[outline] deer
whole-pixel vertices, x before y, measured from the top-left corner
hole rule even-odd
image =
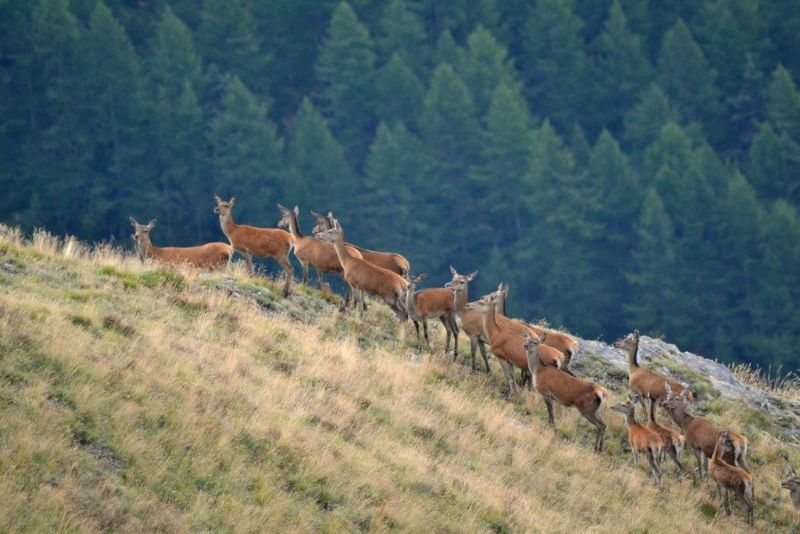
[[[640,366],[637,355],[639,347],[640,337],[639,330],[635,331],[615,342],[612,346],[628,351],[628,360],[629,390],[638,397],[643,410],[646,410],[644,399],[648,400],[652,403],[665,400],[667,394],[666,385],[670,386],[672,390],[679,393],[683,392],[686,388],[674,380],[662,376],[650,370]],[[693,400],[693,394],[687,389],[687,400]]]
[[[380,252],[367,249],[346,243],[360,252],[363,258],[367,261],[381,267],[396,273],[404,277],[408,277],[410,272],[410,263],[405,257],[399,254],[390,252]],[[315,217],[316,224],[312,232],[313,234],[333,228],[334,214],[330,211],[326,217],[311,210],[311,214]]]
[[[308,284],[309,264],[315,268],[320,289],[325,289],[326,284],[323,279],[323,273],[342,275],[343,271],[333,244],[303,235],[299,228],[299,209],[296,205],[291,211],[281,204],[276,204],[282,216],[277,225],[288,229],[294,242],[294,254],[302,266],[303,273],[302,280],[304,284]],[[362,258],[361,254],[353,247],[347,246],[348,253],[353,257]],[[347,294],[343,305],[343,309],[347,307],[353,293],[352,288],[348,287]]]
[[[478,270],[466,275],[461,275],[450,265],[452,280],[448,283],[451,287],[439,288],[428,288],[415,292],[411,286],[406,295],[406,309],[416,329],[419,339],[419,321],[423,326],[424,336],[429,350],[431,350],[428,331],[428,318],[439,318],[445,327],[447,335],[445,349],[445,354],[449,353],[451,334],[454,339],[453,361],[458,357],[458,335],[459,331],[456,319],[457,310],[463,309],[466,303],[468,292],[468,284],[477,276]],[[455,293],[456,286],[460,290]],[[413,283],[414,289],[417,283]]]
[[[422,322],[424,335],[428,351],[432,351],[429,339],[428,318],[439,318],[446,331],[445,355],[449,353],[451,335],[454,339],[454,361],[458,353],[458,327],[456,321],[456,307],[453,290],[441,288],[432,288],[416,291],[417,284],[426,278],[428,274],[423,274],[409,279],[405,307],[409,317],[415,326],[417,337],[420,338],[419,323]]]
[[[699,479],[708,478],[707,459],[713,455],[717,440],[723,430],[707,419],[701,416],[690,415],[685,411],[690,393],[687,389],[679,393],[673,392],[668,382],[666,386],[667,396],[661,403],[684,434],[687,444],[691,449],[696,459]],[[724,451],[724,460],[731,465],[742,468],[746,472],[750,472],[746,457],[747,456],[748,442],[747,438],[738,433],[730,431],[727,434],[733,445],[732,451]]]
[[[350,254],[344,240],[344,231],[335,218],[333,228],[315,234],[317,238],[333,244],[343,271],[343,277],[346,283],[360,291],[357,295],[359,301],[363,301],[363,293],[373,295],[383,300],[401,321],[407,320],[408,316],[404,306],[405,297],[408,290],[408,283],[403,277],[396,273],[375,265],[361,258],[356,257]],[[358,311],[363,314],[363,302],[357,302]]]
[[[455,305],[457,318],[460,322],[460,329],[466,333],[470,340],[470,345],[472,365],[472,372],[476,371],[476,349],[479,348],[485,364],[486,369],[486,373],[491,373],[486,350],[486,346],[489,342],[483,327],[483,318],[481,314],[476,311],[466,309],[466,304],[462,306]],[[454,293],[454,303],[463,302],[467,302],[467,296],[465,292],[467,288],[466,284],[454,284],[452,281],[445,284],[445,288],[451,289]]]
[[[537,336],[546,333],[546,346],[550,346],[564,354],[563,365],[562,369],[566,371],[573,357],[577,355],[579,348],[578,340],[567,334],[535,325],[516,319],[508,318],[525,326]],[[507,317],[506,312],[506,304],[509,287],[507,283],[501,283],[498,288],[499,296],[496,312],[498,316]]]
[[[709,469],[711,477],[716,481],[719,493],[726,515],[731,515],[730,491],[732,492],[743,502],[747,509],[747,518],[749,526],[754,526],[754,497],[753,478],[750,473],[725,461],[724,457],[734,452],[735,448],[729,432],[724,431],[718,434],[712,455],[709,461]]]
[[[546,365],[554,364],[563,371],[574,376],[572,372],[568,367],[572,352],[563,352],[546,341],[552,336],[558,338],[569,337],[559,332],[553,332],[539,327],[535,328],[525,322],[507,317],[504,313],[505,303],[507,296],[508,286],[501,282],[497,291],[492,294],[492,298],[495,308],[495,321],[500,328],[510,329],[522,336],[527,330],[533,336],[540,336],[547,333],[546,340],[539,349],[542,354],[542,358]],[[530,388],[531,374],[523,370],[520,387],[524,386],[527,382]],[[574,346],[577,351],[577,343]],[[555,343],[561,345],[560,341]]]
[[[783,475],[786,477],[781,482],[781,487],[785,489],[789,490],[793,506],[796,512],[800,512],[800,478],[796,473],[794,469],[789,462],[788,454],[783,453],[781,454],[786,464],[784,472],[788,471],[788,475]]]
[[[564,406],[576,408],[582,416],[595,426],[597,430],[594,448],[595,453],[602,452],[606,425],[599,415],[599,411],[606,404],[609,397],[608,391],[602,386],[586,380],[579,379],[555,367],[544,365],[538,349],[546,339],[547,333],[534,337],[527,333],[522,346],[526,352],[529,365],[534,377],[535,388],[546,404],[549,424],[554,427],[553,406],[554,400]]]
[[[139,223],[132,217],[128,218],[134,229],[134,233],[131,237],[134,242],[137,253],[141,260],[149,258],[168,264],[175,265],[186,264],[205,269],[215,269],[228,266],[233,253],[231,246],[221,242],[214,242],[192,247],[159,247],[152,244],[149,232],[155,227],[157,220],[153,219],[145,225]]]
[[[655,410],[656,403],[651,403],[649,408],[646,429],[661,437],[664,446],[659,461],[659,465],[663,464],[667,453],[680,470],[684,472],[684,467],[680,459],[681,454],[685,443],[685,438],[681,433],[666,427],[658,423]],[[631,394],[631,400],[634,404],[640,401],[635,394]]]
[[[219,196],[215,194],[216,206],[213,211],[218,214],[221,228],[235,250],[243,256],[251,275],[254,274],[253,256],[260,257],[270,257],[279,263],[283,270],[286,280],[282,292],[284,298],[291,293],[291,285],[294,275],[294,269],[289,258],[293,243],[292,236],[286,231],[276,228],[263,228],[237,224],[234,221],[232,212],[236,199],[235,195],[227,201],[223,201]]]
[[[628,439],[636,468],[638,469],[639,465],[639,454],[644,454],[651,468],[652,475],[656,486],[660,487],[661,483],[661,478],[660,461],[663,455],[664,441],[661,436],[638,423],[635,417],[635,403],[631,400],[612,406],[611,410],[621,413],[625,416],[628,429]]]
[[[523,384],[527,372],[528,376],[531,371],[526,351],[521,348],[521,343],[529,333],[526,329],[503,328],[498,323],[496,319],[494,300],[495,293],[484,296],[477,301],[465,305],[465,310],[479,313],[482,318],[484,335],[488,339],[491,351],[500,362],[509,384],[509,395],[515,395],[518,389],[514,377],[514,367],[520,368],[523,373]],[[560,367],[560,355],[554,358],[552,353],[548,350],[543,350],[540,346],[539,351],[541,359],[544,365]]]

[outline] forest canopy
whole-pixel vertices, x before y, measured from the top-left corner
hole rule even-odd
[[[545,318],[583,336],[611,339],[635,328],[720,360],[800,368],[800,95],[800,8],[783,0],[698,0],[692,1],[572,0],[169,0],[0,0],[0,219],[3,223],[128,244],[128,216],[160,219],[154,242],[181,245],[224,239],[213,211],[213,193],[237,197],[236,219],[250,224],[272,226],[279,217],[274,204],[300,205],[302,229],[311,230],[310,209],[335,212],[352,243],[406,254],[415,273],[429,272],[434,285],[444,281],[451,263],[461,270],[478,270],[477,294],[506,281],[510,286],[509,313],[531,319]]]

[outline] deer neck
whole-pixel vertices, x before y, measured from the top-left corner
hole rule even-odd
[[[232,234],[235,229],[236,225],[233,218],[231,210],[229,210],[222,214],[219,215],[220,225],[223,232],[226,236],[230,240]]]
[[[629,427],[638,425],[637,420],[636,422],[634,411],[632,410],[628,412],[626,412],[626,418],[627,424]]]
[[[136,248],[140,248],[139,253],[142,259],[153,257],[153,252],[159,247],[155,247],[152,243],[149,234],[142,239],[142,244]]]
[[[637,358],[638,351],[639,345],[639,338],[637,337],[633,345],[628,352],[628,367],[629,371],[638,368],[639,364]]]
[[[296,215],[293,211],[290,215],[289,226],[290,232],[296,240],[301,239],[304,237],[301,233],[299,229],[299,225],[298,220]]]
[[[416,316],[416,305],[415,292],[416,285],[410,286],[406,289],[406,300],[405,304],[407,313],[412,316]]]
[[[506,307],[506,296],[504,295],[502,299],[498,302],[497,311],[499,314],[505,317],[506,315],[505,311]]]
[[[673,419],[684,432],[685,435],[686,426],[690,423],[694,416],[687,414],[683,406],[677,406],[677,407],[669,409],[671,415]]]
[[[345,263],[352,258],[346,248],[344,238],[343,232],[333,243],[339,261],[343,268],[345,267]]]
[[[468,291],[467,287],[464,287],[463,290],[454,291],[454,306],[456,311],[458,315],[463,315],[465,305],[466,305],[468,297]]]
[[[713,453],[711,459],[712,462],[719,462],[721,458],[721,456],[719,448],[719,439],[718,439],[715,445]]]

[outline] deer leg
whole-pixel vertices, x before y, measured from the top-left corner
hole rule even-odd
[[[748,524],[752,527],[754,522],[754,504],[752,498],[745,493],[741,495],[747,509],[748,520]]]
[[[478,342],[476,336],[469,336],[470,341],[470,345],[471,361],[472,371],[475,372],[476,370],[476,365],[475,360],[477,349],[477,344]]]
[[[454,341],[454,362],[458,355],[458,345],[459,329],[456,320],[455,315],[451,314],[448,319],[453,333]]]
[[[724,489],[725,499],[725,509],[726,515],[730,515],[732,514],[732,510],[730,496],[730,491],[726,488],[722,488]]]
[[[703,453],[698,448],[692,447],[692,451],[696,459],[698,467],[698,480],[703,480],[703,463],[701,457]]]
[[[677,448],[673,443],[669,448],[669,452],[670,456],[681,472],[684,471],[684,467],[680,460]]]
[[[736,456],[735,458],[738,465],[744,470],[750,474],[750,470],[746,458],[747,449],[746,446],[741,448],[737,446],[736,451]]]
[[[431,347],[429,339],[428,327],[427,318],[423,316],[422,320],[424,336],[427,346],[428,351],[431,351]]]
[[[309,284],[308,283],[309,271],[309,266],[307,262],[301,262],[302,274],[302,283],[305,285]]]
[[[652,450],[648,447],[646,450],[645,454],[649,464],[650,464],[651,470],[656,486],[660,486],[660,479],[657,465],[655,455]]]
[[[514,373],[512,364],[506,360],[501,360],[506,377],[509,384],[509,395],[511,396],[515,395],[517,391],[516,384],[514,378]]]
[[[477,340],[478,346],[481,352],[483,359],[485,363],[486,369],[487,374],[491,374],[491,370],[488,361],[487,353],[486,351],[485,344],[478,338]]]
[[[445,329],[446,333],[446,339],[445,354],[449,354],[450,348],[451,330],[447,320],[443,314],[439,318]]]
[[[546,405],[547,410],[548,414],[548,421],[551,426],[555,426],[554,422],[553,409],[553,404],[552,400],[548,396],[542,395],[543,399]]]
[[[606,424],[600,418],[596,411],[583,414],[582,415],[591,423],[597,428],[594,452],[602,452],[604,443],[604,436],[606,428]]]
[[[412,321],[416,330],[417,338],[419,341],[420,337],[419,322],[415,320],[412,319]]]
[[[245,252],[242,254],[244,258],[249,272],[251,276],[254,275],[254,267],[252,258],[252,254],[248,252]]]
[[[639,460],[638,453],[634,450],[632,448],[632,454],[635,468],[639,469]]]
[[[291,290],[291,284],[293,280],[294,274],[294,268],[291,263],[287,254],[287,256],[283,260],[279,262],[283,269],[286,276],[286,279],[282,293],[285,298],[290,294]]]

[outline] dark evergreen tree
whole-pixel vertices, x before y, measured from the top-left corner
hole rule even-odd
[[[432,53],[427,43],[425,29],[420,19],[412,9],[410,3],[406,0],[391,0],[385,8],[378,24],[379,33],[376,38],[376,43],[383,63],[387,63],[394,55],[398,55],[419,79],[429,72]]]
[[[746,152],[758,130],[758,125],[764,118],[764,99],[762,94],[763,80],[763,75],[756,65],[753,55],[748,53],[746,57],[743,79],[736,93],[727,99],[727,106],[730,111],[730,133],[726,140],[725,145],[733,152],[734,156],[740,158]]]
[[[800,145],[792,140],[787,133],[777,134],[769,122],[765,122],[752,142],[749,153],[750,165],[749,176],[757,190],[763,195],[771,199],[784,198],[796,203],[800,202],[800,183],[797,178],[800,174]]]
[[[512,85],[516,83],[516,78],[513,66],[508,58],[505,48],[497,42],[490,32],[484,28],[479,26],[468,38],[465,53],[460,57],[460,61],[455,65],[464,82],[470,90],[478,117],[483,117],[488,110],[494,89],[500,84]]]
[[[424,93],[424,87],[405,63],[399,54],[394,54],[386,65],[378,72],[376,86],[378,94],[376,110],[379,117],[388,123],[403,122],[410,125],[416,123],[418,110],[420,109]]]
[[[156,89],[156,95],[159,87],[164,90],[169,101],[173,103],[179,99],[184,91],[185,81],[190,82],[193,87],[199,87],[201,79],[201,59],[194,49],[191,32],[174,14],[168,6],[163,13],[154,38],[148,67],[151,82]]]
[[[347,2],[341,2],[333,13],[327,35],[321,48],[316,69],[318,78],[321,84],[322,110],[329,119],[333,130],[353,163],[359,164],[367,148],[375,126],[375,74],[373,44],[368,32]]]
[[[793,141],[800,142],[800,95],[789,72],[782,66],[778,66],[773,73],[771,80],[766,89],[766,116],[777,132],[787,134]]]
[[[624,127],[625,131],[624,138],[633,153],[640,154],[642,150],[651,144],[659,135],[663,126],[668,123],[677,121],[677,115],[668,98],[661,88],[656,84],[651,84],[641,95],[638,102],[624,115]]]

